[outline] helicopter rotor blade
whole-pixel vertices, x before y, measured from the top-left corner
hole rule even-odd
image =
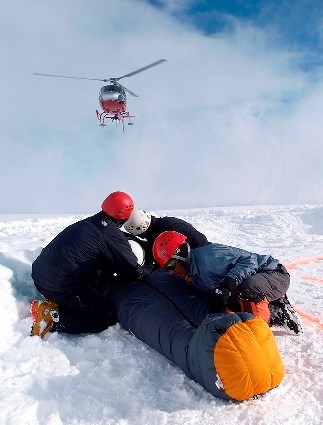
[[[101,81],[106,82],[110,80],[106,79],[89,78],[81,77],[67,76],[59,75],[49,74],[37,73],[33,73],[33,75],[42,76],[55,77],[64,78],[75,79],[90,80]]]
[[[141,68],[132,72],[117,78],[116,79],[117,81],[123,78],[132,76],[137,74],[138,73],[142,72],[152,67],[162,63],[166,61],[168,61],[164,58]]]
[[[167,61],[165,58],[164,58],[145,66],[123,76],[115,78],[100,79],[96,78],[91,78],[81,77],[69,76],[52,74],[38,73],[33,73],[33,75],[51,77],[63,78],[84,80],[97,81],[108,82],[112,84],[116,83],[121,79],[123,78],[132,76],[144,71],[152,67]],[[124,88],[129,94],[130,94],[135,97],[139,97],[137,95],[128,89]]]
[[[126,92],[135,97],[139,97],[138,95],[127,88],[119,83],[117,84],[122,87]]]

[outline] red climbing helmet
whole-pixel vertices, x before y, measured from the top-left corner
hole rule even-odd
[[[112,193],[103,201],[102,206],[102,210],[109,216],[115,219],[120,220],[126,220],[130,217],[131,213],[134,208],[134,203],[132,199],[129,195],[121,191],[117,191]]]
[[[166,266],[165,265],[172,257],[175,254],[181,244],[182,245],[185,241],[187,237],[175,231],[165,231],[158,236],[155,241],[153,247],[153,255],[158,264],[162,267]]]

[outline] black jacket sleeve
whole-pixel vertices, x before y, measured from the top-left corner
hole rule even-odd
[[[205,235],[198,231],[194,226],[187,222],[181,219],[174,217],[163,217],[159,218],[156,218],[149,228],[146,233],[146,238],[151,248],[155,240],[162,232],[170,230],[179,232],[187,237],[187,242],[192,249],[204,246],[208,244],[208,241]]]

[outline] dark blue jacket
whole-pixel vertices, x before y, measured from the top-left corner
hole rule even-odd
[[[258,272],[269,271],[275,270],[279,262],[270,255],[261,255],[238,248],[228,246],[216,243],[211,243],[206,246],[191,250],[190,254],[189,275],[192,278],[191,285],[193,289],[206,293],[213,293],[221,284],[225,277],[229,277],[235,281],[238,285],[246,278]]]

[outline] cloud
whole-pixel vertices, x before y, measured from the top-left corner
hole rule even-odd
[[[116,1],[77,1],[33,2],[26,7],[25,2],[14,0],[5,6],[0,42],[5,60],[0,66],[1,80],[5,82],[0,117],[1,212],[85,213],[96,210],[109,192],[118,189],[127,191],[132,194],[138,206],[148,209],[165,209],[267,203],[323,203],[323,192],[317,189],[323,173],[319,163],[322,157],[321,138],[322,83],[318,70],[315,76],[299,65],[303,60],[300,54],[273,43],[271,30],[236,19],[232,30],[208,35],[145,2],[132,0]],[[105,78],[123,75],[166,56],[168,62],[121,81],[131,90],[139,94],[139,99],[128,96],[127,109],[136,116],[134,127],[126,127],[125,133],[112,124],[103,129],[98,126],[95,113],[100,82],[36,77],[31,74],[37,72],[93,78]]]
[[[163,8],[163,10],[167,13],[173,14],[182,13],[187,11],[197,2],[194,0],[156,0],[154,1],[150,1],[150,3]]]

